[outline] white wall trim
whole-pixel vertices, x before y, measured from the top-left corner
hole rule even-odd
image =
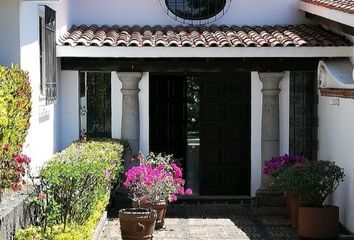
[[[118,58],[122,57],[139,58],[177,58],[189,58],[193,57],[198,58],[217,58],[254,57],[260,57],[264,58],[269,57],[345,57],[351,57],[354,49],[354,46],[330,47],[256,47],[252,48],[248,47],[240,48],[217,48],[207,47],[205,48],[189,47],[118,47],[100,46],[102,47],[92,46],[88,47],[84,46],[78,46],[74,47],[68,46],[57,46],[57,57],[103,57]]]
[[[280,143],[279,153],[282,154],[289,153],[289,122],[290,100],[290,72],[286,71],[282,80],[279,85],[281,91],[279,95],[279,125],[280,135],[279,141],[280,139],[279,145]]]
[[[79,102],[79,71],[69,71],[61,70],[61,79],[60,83],[61,93],[61,103],[60,101],[61,110],[60,123],[61,123],[60,130],[61,128],[60,143],[60,149],[66,148],[71,142],[80,138],[80,125]]]
[[[139,84],[140,91],[139,96],[139,101],[140,133],[140,149],[145,156],[149,153],[149,74],[148,72],[144,72],[141,80]]]
[[[331,20],[344,24],[349,26],[354,27],[354,15],[349,13],[321,6],[301,1],[299,1],[299,9]]]
[[[251,72],[251,196],[255,196],[256,192],[261,185],[261,171],[262,166],[261,159],[261,143],[262,121],[262,95],[261,91],[262,87],[262,84],[259,78],[258,72]]]
[[[121,92],[122,84],[118,77],[117,72],[111,72],[111,102],[112,124],[112,138],[117,138],[117,139],[121,138],[121,134],[122,114],[122,94]]]

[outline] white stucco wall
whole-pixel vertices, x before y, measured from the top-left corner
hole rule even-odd
[[[19,18],[20,24],[19,30],[20,34],[18,38],[19,42],[18,50],[20,53],[20,67],[24,70],[28,71],[32,89],[32,110],[29,130],[24,147],[24,152],[32,158],[31,166],[35,173],[48,159],[49,160],[55,152],[61,150],[60,126],[61,122],[61,110],[60,106],[61,102],[61,93],[65,93],[67,89],[61,90],[61,80],[60,61],[58,61],[58,73],[57,77],[58,87],[58,98],[55,104],[46,105],[44,96],[40,96],[40,60],[39,56],[40,52],[39,33],[39,17],[40,13],[39,8],[40,3],[36,2],[31,2],[21,1]],[[58,19],[57,24],[57,28],[66,31],[67,22],[66,11],[64,11],[67,7],[67,0],[63,0],[60,2],[52,3],[48,6],[58,11],[57,14]]]
[[[19,64],[20,60],[20,22],[19,18],[20,14],[20,0],[16,0],[6,1],[2,0],[0,3],[0,28],[1,32],[0,43],[0,65],[4,65],[9,67],[13,64]]]
[[[60,115],[59,119],[60,123],[60,150],[61,150],[68,146],[71,142],[79,139],[80,135],[80,131],[79,104],[79,71],[61,71],[62,75],[60,85],[61,92],[60,111]]]
[[[121,138],[121,134],[122,114],[122,95],[121,91],[122,85],[121,81],[120,81],[116,72],[112,72],[111,75],[111,95],[112,121],[112,137],[115,138]]]
[[[339,105],[331,105],[331,101],[336,98],[332,97],[319,97],[319,151],[318,157],[322,160],[330,160],[335,161],[338,165],[344,169],[346,176],[344,181],[337,190],[331,197],[330,202],[340,207],[340,221],[352,232],[354,232],[354,168],[353,145],[354,147],[354,99],[339,99]]]
[[[279,138],[280,142],[280,146],[279,148],[280,154],[284,154],[289,153],[289,120],[290,98],[290,72],[286,71],[282,80],[279,85],[281,92],[280,90],[279,99],[279,122],[280,134]]]
[[[144,25],[156,25],[154,24],[167,25],[169,24],[174,25],[179,24],[164,13],[160,5],[160,0],[131,0],[127,1],[107,0],[103,1],[91,0],[75,0],[70,2],[70,16],[72,24],[107,24],[111,25],[115,24],[124,25],[124,24],[131,25],[137,24]],[[304,22],[303,13],[298,10],[298,0],[271,0],[267,1],[261,0],[254,0],[251,2],[248,0],[233,0],[229,10],[226,15],[217,21],[216,24],[258,25],[275,24],[294,24]]]
[[[261,185],[261,171],[262,166],[261,159],[261,143],[262,121],[262,95],[261,91],[262,87],[262,84],[260,80],[258,72],[251,72],[251,196],[255,196],[256,192]]]
[[[139,96],[139,102],[140,122],[140,149],[145,156],[149,153],[149,74],[146,72],[144,72],[142,78],[142,79],[139,84],[140,91]]]

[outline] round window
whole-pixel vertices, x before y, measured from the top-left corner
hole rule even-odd
[[[189,21],[196,21],[209,22],[214,21],[224,15],[228,8],[230,4],[231,0],[160,0],[160,2],[164,2],[165,7],[166,5],[167,14],[171,16],[171,12],[174,15],[176,20],[184,22]]]

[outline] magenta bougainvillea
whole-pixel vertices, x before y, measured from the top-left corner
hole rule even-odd
[[[265,164],[263,169],[263,173],[272,177],[273,177],[277,175],[278,171],[282,169],[283,167],[290,166],[297,164],[299,165],[304,163],[308,161],[309,160],[306,156],[300,155],[302,156],[294,156],[286,154],[282,155],[278,156],[272,157],[272,159],[265,161]]]
[[[170,158],[164,162],[159,159],[156,163],[156,158],[150,156],[156,156],[152,153],[145,159],[142,154],[138,154],[139,166],[133,167],[126,172],[126,179],[123,184],[125,188],[130,189],[132,194],[132,199],[139,204],[141,203],[156,204],[167,199],[170,201],[177,201],[177,195],[192,195],[192,189],[185,189],[182,169],[174,162],[170,162]]]

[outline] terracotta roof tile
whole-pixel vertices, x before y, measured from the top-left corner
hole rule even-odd
[[[302,1],[317,5],[332,9],[333,9],[345,12],[352,14],[354,14],[354,0],[302,0]]]
[[[100,27],[96,25],[87,26],[83,25],[80,26],[73,26],[70,31],[62,35],[58,41],[58,45],[71,46],[117,46],[142,47],[146,46],[167,47],[293,47],[316,46],[347,46],[352,44],[343,37],[326,30],[318,26],[299,25],[297,26],[290,25],[286,26],[224,26],[201,26],[197,27],[193,26],[178,26],[174,27],[170,26],[163,27],[158,25],[156,26],[135,26],[131,27],[127,26],[110,26],[104,25]]]

